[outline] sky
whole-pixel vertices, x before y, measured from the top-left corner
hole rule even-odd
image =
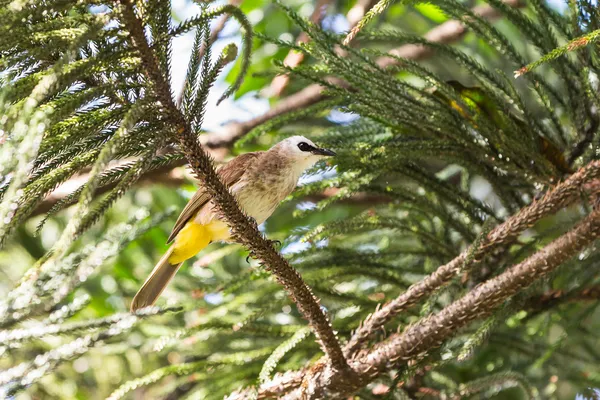
[[[245,121],[262,114],[269,109],[269,103],[267,99],[257,98],[255,93],[250,93],[235,101],[231,97],[225,100],[217,108],[216,103],[227,88],[224,78],[232,67],[233,62],[222,72],[215,86],[209,96],[203,128],[210,131],[218,131],[223,124],[230,121]],[[172,79],[171,83],[174,93],[178,94],[182,88],[196,31],[192,31],[173,40],[173,61],[171,67]],[[241,37],[237,34],[238,26],[236,22],[229,20],[221,34],[226,39],[218,39],[213,46],[213,54],[219,54],[223,47],[229,43],[233,42],[241,49]],[[200,13],[200,6],[187,0],[173,0],[172,4],[175,15],[180,19],[187,19]]]

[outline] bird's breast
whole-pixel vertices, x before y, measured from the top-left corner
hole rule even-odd
[[[232,190],[243,210],[260,224],[266,220],[274,211],[283,199],[284,199],[292,192],[298,180],[288,174],[272,174],[264,173],[255,175],[254,179],[250,179],[244,182],[240,182],[239,188],[232,187]]]

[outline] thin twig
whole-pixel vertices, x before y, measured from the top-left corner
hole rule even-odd
[[[558,290],[550,290],[540,295],[532,297],[525,301],[525,305],[524,308],[528,311],[527,320],[541,313],[549,310],[561,304],[577,302],[583,302],[596,301],[600,300],[600,285],[595,285],[593,286],[587,287],[570,291]]]
[[[134,45],[139,52],[149,79],[154,85],[155,91],[167,114],[177,132],[177,137],[190,165],[212,198],[216,208],[230,228],[234,239],[249,249],[251,256],[260,260],[267,270],[274,274],[279,282],[284,286],[302,314],[310,323],[324,351],[331,361],[332,367],[338,371],[342,371],[344,376],[349,370],[338,341],[327,317],[320,307],[317,299],[305,283],[300,275],[275,249],[272,243],[265,238],[258,230],[256,221],[250,220],[240,209],[235,199],[218,177],[211,158],[202,148],[172,99],[169,85],[160,72],[156,59],[146,40],[143,26],[135,14],[133,4],[128,0],[121,0],[123,17]]]
[[[600,126],[600,116],[598,116],[597,111],[593,111],[592,114],[589,127],[585,131],[582,139],[578,143],[573,146],[571,153],[568,158],[567,162],[571,167],[577,159],[589,148],[592,142],[594,137]]]

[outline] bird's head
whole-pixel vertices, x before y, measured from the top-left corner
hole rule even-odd
[[[316,145],[310,140],[302,136],[293,136],[285,139],[273,146],[273,150],[277,151],[281,155],[296,162],[303,164],[309,167],[321,159],[326,157],[335,156],[335,152],[331,150],[322,148]]]

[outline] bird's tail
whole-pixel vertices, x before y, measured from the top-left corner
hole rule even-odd
[[[133,312],[141,308],[148,306],[153,305],[174,276],[185,260],[192,257],[208,245],[211,241],[215,231],[213,226],[197,224],[192,221],[184,226],[178,234],[174,242],[157,264],[132,301],[131,310]]]
[[[148,306],[153,305],[174,276],[183,263],[172,264],[169,262],[169,258],[173,252],[175,246],[171,246],[168,251],[164,254],[135,296],[131,305],[131,312],[134,312],[139,309]]]

